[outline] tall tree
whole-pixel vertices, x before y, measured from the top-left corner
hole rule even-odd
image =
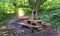
[[[31,7],[32,11],[32,19],[37,19],[35,18],[40,7],[45,1],[48,1],[46,0],[29,0],[29,3]]]

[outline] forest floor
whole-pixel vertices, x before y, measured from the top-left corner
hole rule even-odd
[[[55,29],[51,29],[51,30],[43,30],[43,31],[35,32],[35,33],[30,33],[28,32],[28,34],[26,36],[28,36],[28,34],[31,36],[60,36],[60,31],[57,31]],[[6,29],[6,27],[5,26],[2,26],[0,29]],[[16,24],[12,25],[13,26],[15,25],[15,26],[17,26],[18,29],[18,26]],[[12,20],[11,22],[15,21],[16,19]],[[24,30],[26,30],[25,28]],[[26,32],[24,32],[25,34]],[[23,35],[21,35],[21,36],[23,36]],[[19,36],[20,36],[20,33]],[[11,25],[11,24],[10,25]],[[13,27],[14,28],[14,27]],[[20,28],[20,27],[19,27]],[[21,33],[22,34],[22,33]],[[25,36],[25,35],[24,36]]]
[[[60,31],[53,31],[52,29],[51,33],[49,30],[44,30],[44,31],[32,33],[27,33],[31,36],[60,36]],[[0,28],[1,29],[5,29],[4,25],[2,28]],[[2,34],[0,31],[0,36]],[[30,35],[33,34],[35,35]],[[24,36],[25,36],[25,35],[24,34]]]

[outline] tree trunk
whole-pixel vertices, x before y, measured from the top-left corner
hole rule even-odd
[[[32,12],[32,20],[35,20],[37,15],[37,11],[33,9]]]

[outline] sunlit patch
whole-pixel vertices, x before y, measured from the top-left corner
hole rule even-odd
[[[8,7],[8,5],[9,4],[5,3],[5,7]]]
[[[14,13],[14,11],[10,11],[12,12],[8,11],[6,12],[7,14]]]
[[[49,6],[48,5],[46,9],[49,9],[51,7]]]
[[[25,15],[24,14],[24,11],[21,9],[19,9],[18,15],[21,16]]]
[[[9,14],[11,12],[8,11],[7,13]]]
[[[49,0],[47,1],[51,1],[53,0]]]

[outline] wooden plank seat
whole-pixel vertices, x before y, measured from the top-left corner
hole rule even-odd
[[[43,22],[43,20],[25,20],[28,21],[36,23],[39,22]]]
[[[21,24],[19,25],[30,27],[37,28],[41,28],[43,26],[37,26],[29,24]]]

